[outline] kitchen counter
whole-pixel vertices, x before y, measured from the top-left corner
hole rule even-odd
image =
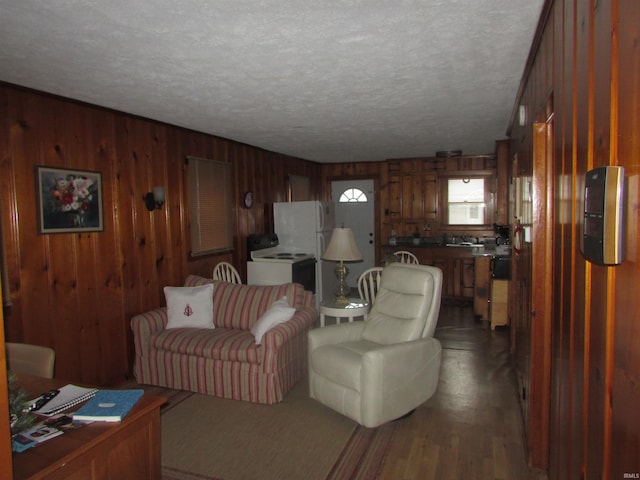
[[[412,248],[479,248],[485,245],[479,244],[464,245],[458,244],[453,244],[431,243],[427,242],[416,244],[410,242],[402,243],[399,242],[394,245],[388,244],[383,244],[382,247],[385,248],[395,248],[399,249]]]
[[[438,244],[425,244],[417,245],[400,243],[396,245],[382,245],[383,263],[387,257],[391,258],[395,251],[405,250],[414,254],[420,264],[436,266],[442,270],[443,277],[442,297],[473,298],[473,275],[475,258],[471,255],[475,251],[480,250],[480,246],[476,247],[455,247]]]
[[[496,252],[496,246],[492,243],[487,245],[483,244],[461,245],[444,245],[440,242],[428,242],[422,241],[419,245],[415,245],[411,242],[404,241],[393,245],[387,244],[381,245],[383,263],[396,251],[405,250],[411,252],[417,257],[420,264],[438,266],[443,272],[443,297],[474,298],[474,274],[476,262],[486,262],[488,271],[488,265],[494,258],[503,256]]]
[[[469,245],[465,244],[454,244],[428,243],[412,244],[414,243],[398,243],[395,245],[387,244],[383,244],[382,248],[388,251],[393,249],[398,250],[410,250],[414,249],[429,250],[457,250],[466,251],[474,256],[493,256],[495,253],[495,249],[493,246],[489,247],[482,244],[473,244]]]
[[[490,246],[483,246],[483,248],[479,249],[476,251],[472,252],[472,256],[475,257],[493,257],[497,255],[500,255],[496,252],[496,248],[495,244]]]
[[[495,245],[493,242],[489,243],[450,243],[444,244],[440,241],[431,241],[423,239],[419,244],[405,241],[399,242],[394,245],[388,244],[383,244],[382,248],[388,251],[393,249],[397,250],[428,249],[426,250],[442,249],[451,250],[449,249],[464,250],[468,250],[472,256],[479,257],[508,256],[511,255],[511,247],[508,245]]]

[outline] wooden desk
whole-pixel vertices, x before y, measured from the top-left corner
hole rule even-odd
[[[67,432],[21,453],[13,453],[14,480],[33,479],[45,479],[49,480],[62,479],[72,480],[101,479],[160,479],[160,456],[161,452],[160,433],[160,406],[166,402],[164,398],[145,395],[138,402],[121,423],[104,423],[98,422]],[[64,385],[67,382],[62,382],[20,375],[17,383],[35,397],[44,391]]]

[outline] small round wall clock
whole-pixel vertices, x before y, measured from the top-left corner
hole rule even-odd
[[[246,192],[244,196],[244,206],[247,208],[252,208],[253,204],[253,193],[251,192]]]

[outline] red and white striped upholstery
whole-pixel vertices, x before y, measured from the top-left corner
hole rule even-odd
[[[319,315],[310,293],[297,283],[274,286],[258,286],[228,283],[191,275],[185,280],[185,286],[196,286],[213,282],[214,329],[180,328],[165,330],[168,319],[165,307],[134,316],[131,321],[135,346],[134,374],[139,383],[192,391],[227,398],[270,404],[281,401],[284,396],[307,371],[307,333]],[[271,304],[285,295],[297,312],[292,319],[271,329],[264,335],[261,345],[257,345],[250,329]]]

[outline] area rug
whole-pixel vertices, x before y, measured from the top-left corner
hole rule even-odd
[[[375,429],[367,429],[327,408],[308,397],[307,382],[303,378],[285,398],[283,402],[268,406],[166,389],[147,392],[168,397],[170,401],[162,411],[162,480],[327,480],[376,479],[382,467],[395,427],[394,422]]]

